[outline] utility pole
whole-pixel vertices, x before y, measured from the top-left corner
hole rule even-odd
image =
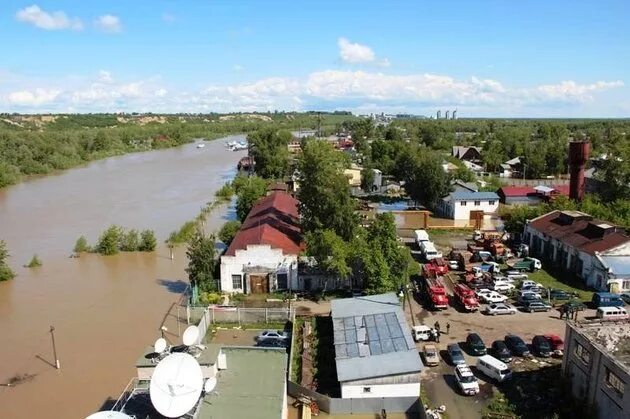
[[[54,356],[56,369],[60,369],[60,363],[58,358],[57,355],[55,340],[54,335],[55,328],[51,325],[50,328],[50,330],[52,342]]]

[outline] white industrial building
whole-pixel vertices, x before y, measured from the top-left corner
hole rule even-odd
[[[225,253],[221,258],[220,270],[221,284],[221,291],[232,293],[268,293],[280,290],[298,290],[298,260],[302,244],[301,230],[299,226],[298,201],[285,192],[277,191],[258,200],[250,212]]]
[[[602,291],[623,292],[630,292],[630,237],[619,227],[604,221],[598,220],[587,214],[577,211],[554,211],[529,221],[524,229],[524,242],[530,246],[530,253],[557,269],[574,275],[582,280],[586,285]]]
[[[342,398],[383,398],[418,397],[420,393],[420,375],[423,365],[416,348],[398,298],[395,293],[332,300],[331,305],[331,314],[333,323],[336,366]]]

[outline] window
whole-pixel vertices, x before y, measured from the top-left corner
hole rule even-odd
[[[580,360],[586,364],[590,364],[590,352],[586,350],[586,348],[582,345],[576,341],[575,344],[576,344],[575,349],[575,354]]]
[[[630,290],[630,280],[623,280],[622,285],[622,291],[626,291]]]
[[[467,202],[465,201],[461,201],[460,204],[462,206],[466,206]]]
[[[495,205],[495,202],[497,201],[491,200],[489,201],[489,205]]]
[[[613,373],[610,369],[606,368],[606,384],[613,389],[618,393],[618,395],[622,396],[624,392],[624,388],[625,384],[618,376]]]
[[[232,275],[232,288],[235,289],[242,289],[242,279],[241,275]]]
[[[480,206],[480,201],[474,201],[474,205],[476,206]]]
[[[371,387],[363,387],[363,393],[371,393]]]
[[[277,288],[280,289],[287,289],[288,287],[288,279],[287,273],[278,273],[277,276]]]

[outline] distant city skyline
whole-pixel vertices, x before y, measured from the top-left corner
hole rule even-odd
[[[356,113],[400,113],[433,116],[457,109],[457,117],[630,117],[630,5],[627,1],[573,2],[568,0],[519,2],[498,0],[477,1],[297,2],[136,0],[132,2],[96,1],[27,1],[5,0],[0,11],[0,37],[5,40],[0,69],[0,112],[46,113],[51,112],[220,112],[346,110]]]

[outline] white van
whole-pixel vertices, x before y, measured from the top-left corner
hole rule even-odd
[[[596,317],[603,320],[617,320],[628,319],[628,314],[624,307],[599,307],[596,313]]]
[[[482,372],[487,376],[501,382],[510,378],[511,378],[512,373],[506,364],[497,359],[490,355],[484,355],[478,358],[476,366],[478,370]]]
[[[442,253],[437,250],[432,242],[424,242],[422,246],[422,252],[424,256],[427,261],[438,258],[442,258]]]
[[[430,241],[428,233],[424,230],[415,230],[414,232],[415,236],[415,240],[418,246],[420,247],[423,242],[427,242]]]
[[[432,329],[429,327],[425,325],[419,325],[417,326],[413,326],[412,329],[412,334],[414,341],[418,342],[421,341],[427,341],[431,339],[432,335]]]

